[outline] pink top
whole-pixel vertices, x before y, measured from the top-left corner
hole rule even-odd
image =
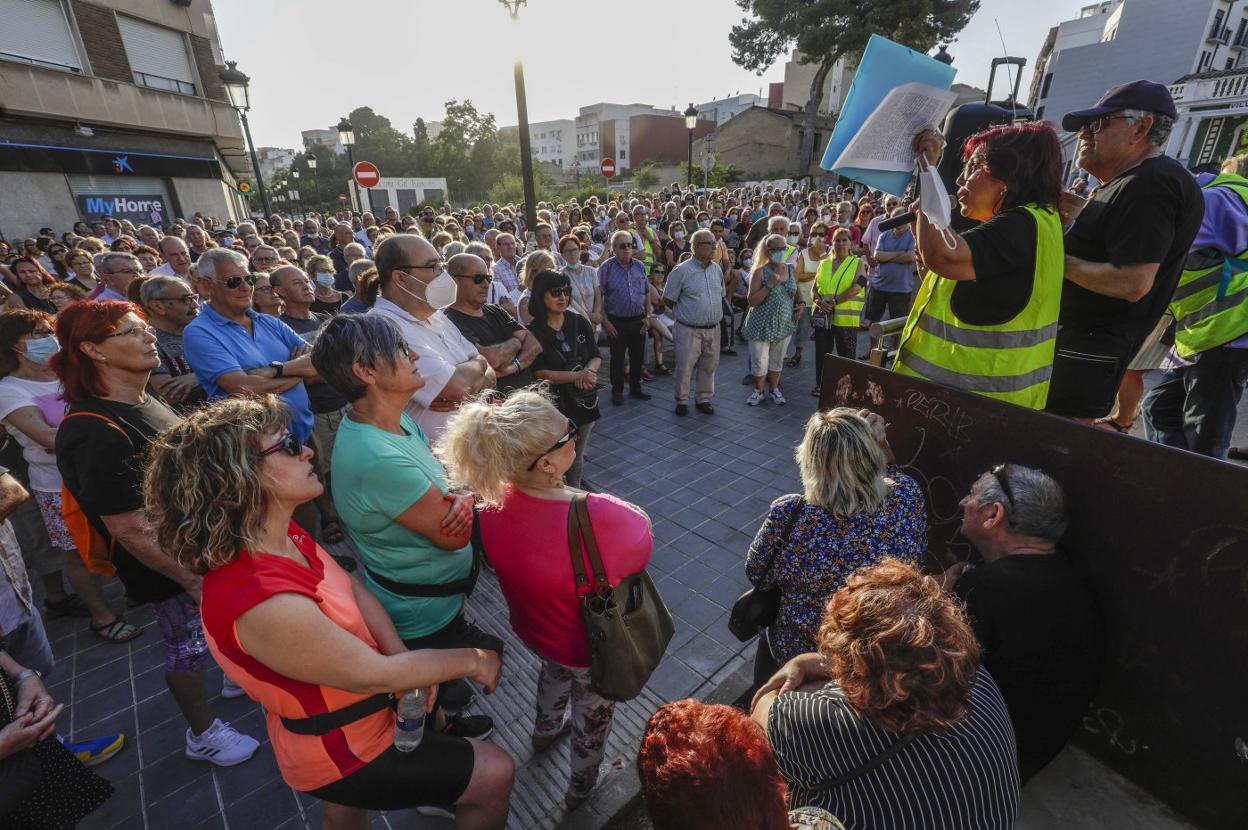
[[[588,636],[584,626],[568,544],[567,525],[570,502],[538,499],[513,489],[501,507],[482,512],[480,519],[482,540],[509,606],[511,626],[523,642],[543,657],[564,666],[580,668],[590,666]],[[640,508],[607,494],[589,494],[587,504],[607,576],[612,585],[644,568],[650,559],[653,545],[649,519]],[[586,556],[585,568],[592,581],[592,570]]]

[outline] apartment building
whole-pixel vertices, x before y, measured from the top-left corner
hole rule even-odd
[[[661,109],[642,104],[623,105],[601,102],[581,108],[576,120],[577,152],[576,160],[582,170],[595,172],[603,158],[615,159],[618,175],[647,161],[670,164],[676,164],[687,159],[689,135],[682,111]],[[700,118],[692,134],[695,140],[715,130],[715,121]]]
[[[559,119],[547,121],[529,123],[529,137],[531,152],[539,162],[552,165],[560,170],[571,170],[575,165],[577,152],[575,143],[576,131],[576,121],[572,119]],[[501,127],[498,132],[505,141],[518,141],[519,129],[517,125]]]

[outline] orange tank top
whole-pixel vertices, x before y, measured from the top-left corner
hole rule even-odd
[[[393,742],[395,713],[387,708],[321,736],[296,735],[285,729],[280,718],[303,718],[339,709],[370,697],[279,675],[247,653],[238,640],[235,623],[242,614],[278,593],[296,593],[312,598],[328,618],[378,651],[377,643],[368,629],[353,594],[349,576],[293,521],[289,531],[292,540],[308,562],[308,568],[283,556],[243,551],[233,562],[209,572],[203,579],[201,610],[207,642],[216,660],[233,680],[264,707],[270,739],[285,782],[298,791],[311,791],[346,777],[381,755]]]

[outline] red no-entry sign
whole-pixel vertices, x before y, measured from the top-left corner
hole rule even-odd
[[[600,172],[605,178],[610,179],[616,175],[616,165],[614,160],[610,158],[605,158],[601,161],[600,168]]]
[[[366,161],[360,161],[353,166],[353,176],[357,184],[366,189],[374,187],[379,183],[380,177],[380,173],[378,167],[373,163]]]

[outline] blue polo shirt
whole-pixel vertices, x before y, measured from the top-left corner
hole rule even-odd
[[[264,367],[273,361],[290,361],[292,349],[306,345],[299,335],[277,318],[251,310],[247,312],[252,322],[253,332],[215,312],[209,304],[205,304],[198,315],[183,331],[184,355],[210,399],[227,397],[228,393],[215,383],[224,374]],[[291,407],[293,415],[289,430],[306,443],[311,433],[313,420],[309,398],[303,381],[279,395]]]

